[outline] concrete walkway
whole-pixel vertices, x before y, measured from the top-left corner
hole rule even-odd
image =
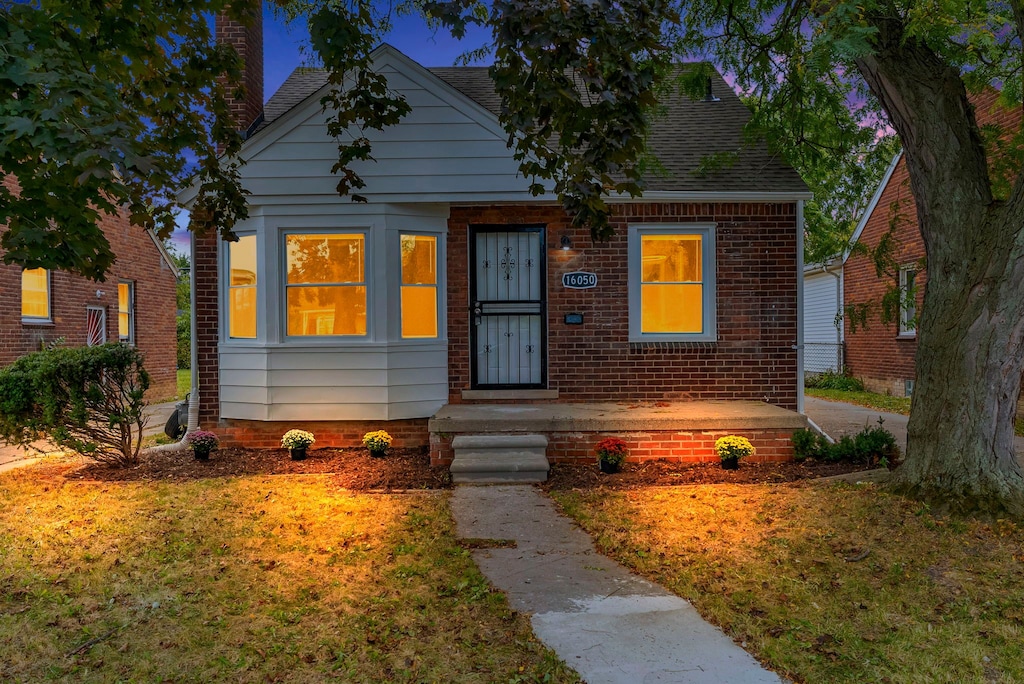
[[[591,538],[558,512],[552,502],[533,486],[458,487],[452,496],[452,507],[459,535],[464,538],[514,540],[517,548],[474,549],[474,560],[493,585],[507,594],[512,609],[531,614],[534,634],[590,684],[753,684],[782,682],[778,675],[761,667],[756,660],[720,631],[703,620],[687,602],[661,588],[634,575],[594,550]]]

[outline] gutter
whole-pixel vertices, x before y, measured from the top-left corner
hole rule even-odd
[[[196,251],[195,233],[190,231],[190,248],[192,261],[190,291],[190,333],[191,339],[190,360],[191,390],[189,394],[188,416],[186,432],[178,442],[169,444],[160,445],[144,449],[140,455],[146,456],[154,454],[183,452],[189,449],[188,439],[190,435],[198,429],[199,415],[199,390],[196,305],[197,301],[195,273]]]
[[[805,415],[804,396],[805,389],[804,382],[804,292],[803,273],[804,269],[803,258],[805,221],[804,216],[804,200],[800,199],[796,204],[796,213],[797,263],[796,276],[798,284],[797,293],[797,333],[795,346],[797,358],[797,376],[796,380],[797,402],[797,412]]]

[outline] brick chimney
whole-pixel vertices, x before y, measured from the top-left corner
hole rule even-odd
[[[244,133],[249,132],[256,127],[263,117],[263,82],[264,78],[263,59],[263,23],[262,0],[249,0],[248,17],[242,22],[233,19],[223,13],[216,18],[215,27],[216,42],[233,46],[244,62],[241,83],[245,92],[244,98],[231,100],[231,112],[235,119],[237,128]]]

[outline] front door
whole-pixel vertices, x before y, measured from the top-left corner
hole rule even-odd
[[[545,309],[546,300],[544,228],[540,226],[479,226],[472,229],[470,262],[472,371],[472,387],[482,389],[511,389],[544,388],[546,381],[546,354]]]

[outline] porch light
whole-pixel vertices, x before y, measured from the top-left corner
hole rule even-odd
[[[560,249],[564,251],[569,251],[572,247],[571,238],[566,234],[562,234],[560,241]]]

